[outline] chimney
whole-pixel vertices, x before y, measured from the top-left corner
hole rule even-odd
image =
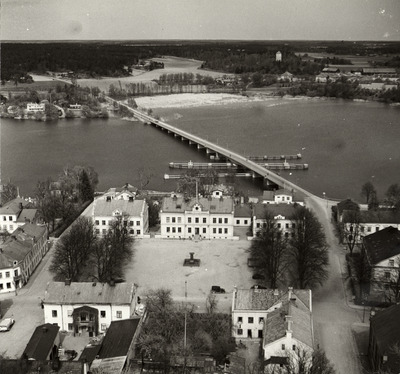
[[[290,301],[292,298],[293,287],[288,287],[288,300]]]

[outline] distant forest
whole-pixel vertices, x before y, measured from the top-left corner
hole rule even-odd
[[[318,73],[323,65],[323,61],[303,62],[294,53],[299,52],[321,52],[337,54],[357,54],[361,55],[380,54],[400,54],[400,43],[360,42],[314,42],[296,41],[280,42],[248,41],[157,41],[149,42],[110,41],[100,42],[2,43],[1,66],[1,81],[14,79],[20,76],[25,76],[27,72],[45,73],[47,71],[72,71],[77,74],[86,74],[93,77],[100,76],[121,76],[129,74],[123,67],[136,64],[141,60],[167,55],[196,59],[204,61],[203,68],[238,74],[258,72],[276,74],[288,70],[295,74],[313,74]],[[279,50],[283,55],[283,61],[279,64],[275,62],[275,53]],[[396,66],[398,61],[392,61]]]

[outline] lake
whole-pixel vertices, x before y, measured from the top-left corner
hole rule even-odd
[[[308,171],[280,171],[286,178],[320,196],[325,192],[327,197],[334,198],[350,197],[360,200],[361,185],[370,179],[376,187],[381,198],[391,183],[400,183],[400,108],[377,103],[353,102],[334,100],[271,99],[264,101],[184,108],[152,109],[172,124],[245,155],[274,155],[302,153],[303,157],[300,162],[309,164]],[[143,166],[150,169],[153,175],[148,188],[169,191],[175,189],[176,181],[163,181],[164,173],[175,173],[167,167],[170,161],[208,161],[204,151],[200,151],[151,126],[119,119],[95,120],[75,119],[52,122],[20,121],[1,118],[1,168],[3,184],[9,179],[19,186],[22,195],[32,195],[37,181],[51,177],[55,178],[65,165],[83,164],[93,166],[99,175],[99,191],[126,183],[138,184],[138,169]],[[262,183],[248,179],[240,179],[238,188],[246,193],[259,193],[262,188]]]

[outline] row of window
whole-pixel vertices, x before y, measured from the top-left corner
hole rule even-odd
[[[254,323],[254,317],[248,317],[248,321],[246,321],[250,324]],[[238,323],[242,323],[243,321],[243,317],[239,316],[237,320]],[[259,317],[259,323],[263,323],[264,321],[264,317]]]
[[[213,228],[212,231],[213,234],[222,234],[228,234],[228,228]],[[180,227],[168,227],[170,226],[166,227],[166,232],[168,233],[172,232],[173,233],[180,233],[182,232],[182,228]],[[201,228],[203,234],[207,234],[207,229],[208,228],[205,227]],[[190,226],[189,228],[188,226],[187,231],[190,235],[192,232],[193,231],[194,232]]]
[[[107,233],[107,229],[102,229],[101,231],[102,235],[106,235]],[[135,230],[133,229],[129,229],[129,234],[133,235],[135,234]],[[139,229],[137,230],[136,231],[136,235],[140,235],[141,234],[141,230]],[[96,229],[96,234],[100,234],[100,229]]]
[[[80,320],[82,321],[86,321],[88,316],[87,313],[81,313],[80,316]],[[58,311],[56,310],[52,310],[52,316],[53,318],[57,318],[58,316]],[[106,318],[106,311],[102,310],[101,312],[100,310],[100,317],[102,318]],[[122,318],[122,311],[116,311],[116,318]],[[90,314],[87,320],[94,321],[94,317],[93,314]],[[67,313],[69,317],[72,317],[73,311],[74,310],[68,310]]]
[[[296,225],[297,224],[293,223],[290,225],[289,223],[285,223],[285,228],[288,229],[290,228],[295,229]],[[277,223],[277,227],[279,228],[283,228],[283,224],[279,223]],[[257,222],[256,225],[257,228],[261,228],[261,223],[259,222]],[[262,225],[262,227],[266,228],[266,224],[265,221]]]
[[[5,274],[5,278],[10,278],[10,273],[11,275],[10,271],[6,271]],[[18,269],[17,269],[15,270],[14,271],[14,276],[18,276]],[[0,280],[3,276],[3,274],[1,271],[0,274]]]
[[[249,220],[245,219],[243,222],[244,225],[248,225]],[[239,225],[240,225],[240,219],[236,219],[236,224]]]
[[[166,217],[166,223],[182,223],[182,217]],[[221,224],[223,223],[228,224],[228,218],[219,218],[213,217],[212,219],[212,223],[216,224],[217,223]],[[187,223],[200,223],[200,217],[188,217],[187,219]],[[202,222],[203,224],[207,224],[207,217],[202,217]],[[194,221],[191,219],[194,218]]]
[[[3,221],[7,221],[7,217],[6,216],[3,216]],[[13,217],[11,216],[8,217],[9,219],[9,221],[13,221]]]
[[[6,289],[11,289],[11,282],[7,282],[9,283],[6,283]],[[4,289],[4,284],[2,283],[0,283],[0,291]]]
[[[101,223],[101,225],[105,226],[108,225],[108,226],[112,224],[113,221],[111,220],[107,222],[106,220],[102,220]],[[134,226],[134,224],[135,222],[132,220],[129,221],[129,226]],[[99,220],[95,220],[95,225],[100,225],[100,221]],[[136,220],[136,226],[140,226],[141,224],[141,222]],[[128,226],[128,221],[124,221],[124,226]]]
[[[14,230],[14,226],[12,225],[6,226],[8,225],[3,225],[3,230],[7,230],[10,229],[8,230],[13,231]]]

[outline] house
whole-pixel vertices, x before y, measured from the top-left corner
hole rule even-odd
[[[268,289],[235,289],[233,293],[232,306],[232,334],[236,341],[244,339],[262,339],[265,335],[265,331],[264,327],[265,321],[269,313],[281,308],[286,302],[292,299],[298,300],[305,308],[312,312],[311,290],[294,290],[290,286],[287,291]]]
[[[300,198],[294,196],[294,193],[285,189],[280,189],[272,191],[269,190],[263,191],[263,196],[259,197],[257,202],[261,202],[263,204],[298,204],[304,206],[304,200]]]
[[[175,195],[172,197],[164,197],[161,209],[159,213],[161,224],[161,238],[190,239],[196,238],[207,239],[233,239],[234,205],[233,198],[224,196],[217,198],[212,197],[204,198],[195,198],[179,197]]]
[[[49,248],[47,240],[48,234],[47,227],[43,225],[38,225],[27,223],[14,231],[0,246],[0,293],[10,292],[15,291],[23,286],[28,280],[47,252]]]
[[[256,235],[266,223],[266,217],[271,216],[276,222],[277,227],[281,229],[286,237],[291,236],[292,232],[295,227],[295,223],[293,222],[292,218],[296,212],[299,206],[292,204],[281,203],[275,204],[268,204],[258,203],[253,205],[253,235]]]
[[[113,321],[108,329],[95,358],[92,362],[90,368],[92,370],[96,370],[107,369],[107,373],[112,374],[117,373],[121,373],[122,368],[134,358],[136,342],[141,328],[142,319],[137,318]],[[79,359],[82,360],[82,356],[84,351]]]
[[[287,71],[286,72],[280,75],[277,80],[280,82],[292,82],[297,80],[294,76],[294,75]]]
[[[398,373],[400,366],[400,356],[398,351],[400,344],[400,304],[396,304],[384,310],[379,311],[371,318],[370,325],[368,355],[371,368],[374,372],[387,372]]]
[[[292,293],[292,297],[284,302],[281,308],[274,310],[267,314],[265,321],[263,343],[264,365],[270,369],[274,368],[274,366],[279,366],[283,363],[289,363],[298,367],[301,363],[306,368],[311,368],[312,364],[312,356],[314,349],[313,325],[311,309]]]
[[[362,73],[364,75],[371,75],[388,76],[392,76],[396,75],[396,69],[394,68],[363,68]]]
[[[363,237],[363,243],[362,250],[366,257],[371,269],[370,294],[377,295],[383,295],[387,301],[391,301],[395,297],[394,293],[400,293],[400,231],[396,228],[392,227],[388,227],[373,234]]]
[[[16,228],[25,224],[26,223],[35,223],[37,219],[37,209],[33,209],[31,203],[20,197],[18,197],[3,205],[0,209],[0,231],[5,232],[12,233]]]
[[[69,107],[70,110],[80,110],[82,109],[82,105],[80,104],[70,104]]]
[[[252,209],[250,205],[246,204],[236,204],[234,210],[234,227],[250,227],[252,223]]]
[[[113,200],[110,196],[106,199],[96,198],[93,204],[93,220],[95,228],[97,234],[102,235],[106,234],[112,222],[117,219],[121,219],[128,228],[129,234],[135,237],[142,238],[148,231],[148,227],[149,223],[148,218],[148,207],[146,200],[129,197],[129,200],[114,198]]]
[[[336,82],[336,81],[340,79],[340,74],[330,73],[323,73],[325,72],[321,73],[315,77],[315,81],[318,83]]]
[[[45,110],[45,103],[39,103],[41,104],[33,103],[27,103],[27,111],[30,112],[44,112]]]
[[[52,360],[58,356],[58,348],[60,344],[59,326],[47,323],[37,327],[31,337],[23,353],[22,357],[23,357],[29,360],[41,360],[39,361]]]
[[[113,199],[122,200],[130,200],[135,199],[138,192],[138,189],[132,185],[128,183],[125,184],[125,185],[119,188],[111,188],[102,195],[101,198],[107,200]]]
[[[43,304],[45,322],[58,325],[63,330],[71,332],[81,335],[96,336],[100,333],[104,333],[109,327],[111,322],[131,318],[135,312],[135,293],[136,289],[133,283],[110,283],[70,282],[49,282],[46,289]]]

